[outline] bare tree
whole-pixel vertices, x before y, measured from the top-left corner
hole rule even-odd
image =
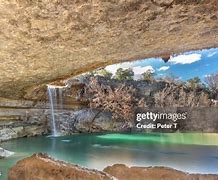
[[[218,74],[210,74],[212,75],[208,75],[205,77],[205,81],[209,88],[212,93],[212,98],[217,99],[218,99]]]
[[[92,97],[90,101],[90,107],[92,108],[99,109],[101,113],[101,111],[107,111],[111,112],[114,120],[121,118],[122,119],[129,122],[133,121],[135,112],[138,107],[145,107],[146,105],[145,101],[142,97],[142,99],[138,99],[137,96],[136,89],[131,86],[127,86],[127,85],[121,83],[117,86],[115,87],[111,87],[111,85],[107,84],[100,83],[97,79],[98,78],[91,78],[89,84],[86,89],[86,93],[90,94]]]
[[[202,91],[201,93],[191,90],[187,89],[186,87],[181,84],[179,87],[177,84],[171,83],[172,84],[167,84],[165,88],[161,91],[158,92],[154,94],[155,106],[158,107],[196,107],[203,106],[207,107],[211,105],[211,101],[209,98],[208,94]]]

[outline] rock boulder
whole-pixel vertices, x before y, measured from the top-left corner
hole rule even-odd
[[[216,180],[218,179],[218,175],[212,175],[194,174],[190,174],[180,171],[171,168],[161,167],[129,167],[125,165],[121,164],[114,164],[116,165],[105,167],[104,171],[112,175],[120,180],[134,180],[132,179],[140,180],[169,180],[173,179],[178,180]]]
[[[85,179],[90,180],[110,180],[114,179],[113,177],[104,172],[83,168],[76,165],[69,164],[61,161],[56,161],[53,159],[44,154],[35,154],[30,157],[24,159],[18,162],[16,165],[11,168],[8,174],[8,180],[37,180],[41,179],[46,180],[83,180]]]

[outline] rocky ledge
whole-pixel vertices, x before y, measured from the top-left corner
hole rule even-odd
[[[10,170],[8,174],[8,180],[29,180],[31,177],[31,180],[43,179],[60,180],[64,179],[75,180],[75,179],[80,180],[86,179],[93,180],[108,180],[112,179],[125,180],[133,180],[131,179],[144,180],[146,176],[146,180],[163,180],[174,179],[199,180],[218,180],[218,175],[189,174],[169,168],[161,167],[128,167],[122,164],[118,164],[111,166],[107,167],[102,171],[93,170],[84,168],[74,165],[60,161],[55,160],[44,154],[35,154],[30,157],[24,159],[20,161],[14,166]]]

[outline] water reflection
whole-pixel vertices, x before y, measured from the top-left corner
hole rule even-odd
[[[148,134],[144,135],[140,134],[118,134],[96,135],[81,135],[58,137],[36,137],[19,139],[6,142],[2,144],[3,147],[16,152],[12,157],[0,160],[0,168],[6,176],[8,168],[12,166],[18,160],[28,156],[36,152],[45,152],[58,159],[77,164],[90,168],[93,168],[101,170],[110,165],[117,163],[121,163],[133,166],[162,166],[169,167],[193,173],[207,173],[218,174],[218,134],[190,134]]]

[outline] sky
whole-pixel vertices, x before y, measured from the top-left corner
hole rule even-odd
[[[150,70],[154,72],[156,77],[174,76],[179,78],[180,80],[185,81],[192,78],[198,76],[203,82],[206,76],[214,73],[218,73],[218,48],[211,48],[213,49],[208,49],[195,51],[191,51],[181,54],[176,55],[172,55],[167,63],[166,63],[160,58],[152,58],[130,62],[128,62],[117,64],[107,66],[105,69],[109,71],[114,74],[118,68],[124,68],[122,69],[132,68],[135,74],[134,79],[136,80],[140,78],[142,73],[147,71]]]

